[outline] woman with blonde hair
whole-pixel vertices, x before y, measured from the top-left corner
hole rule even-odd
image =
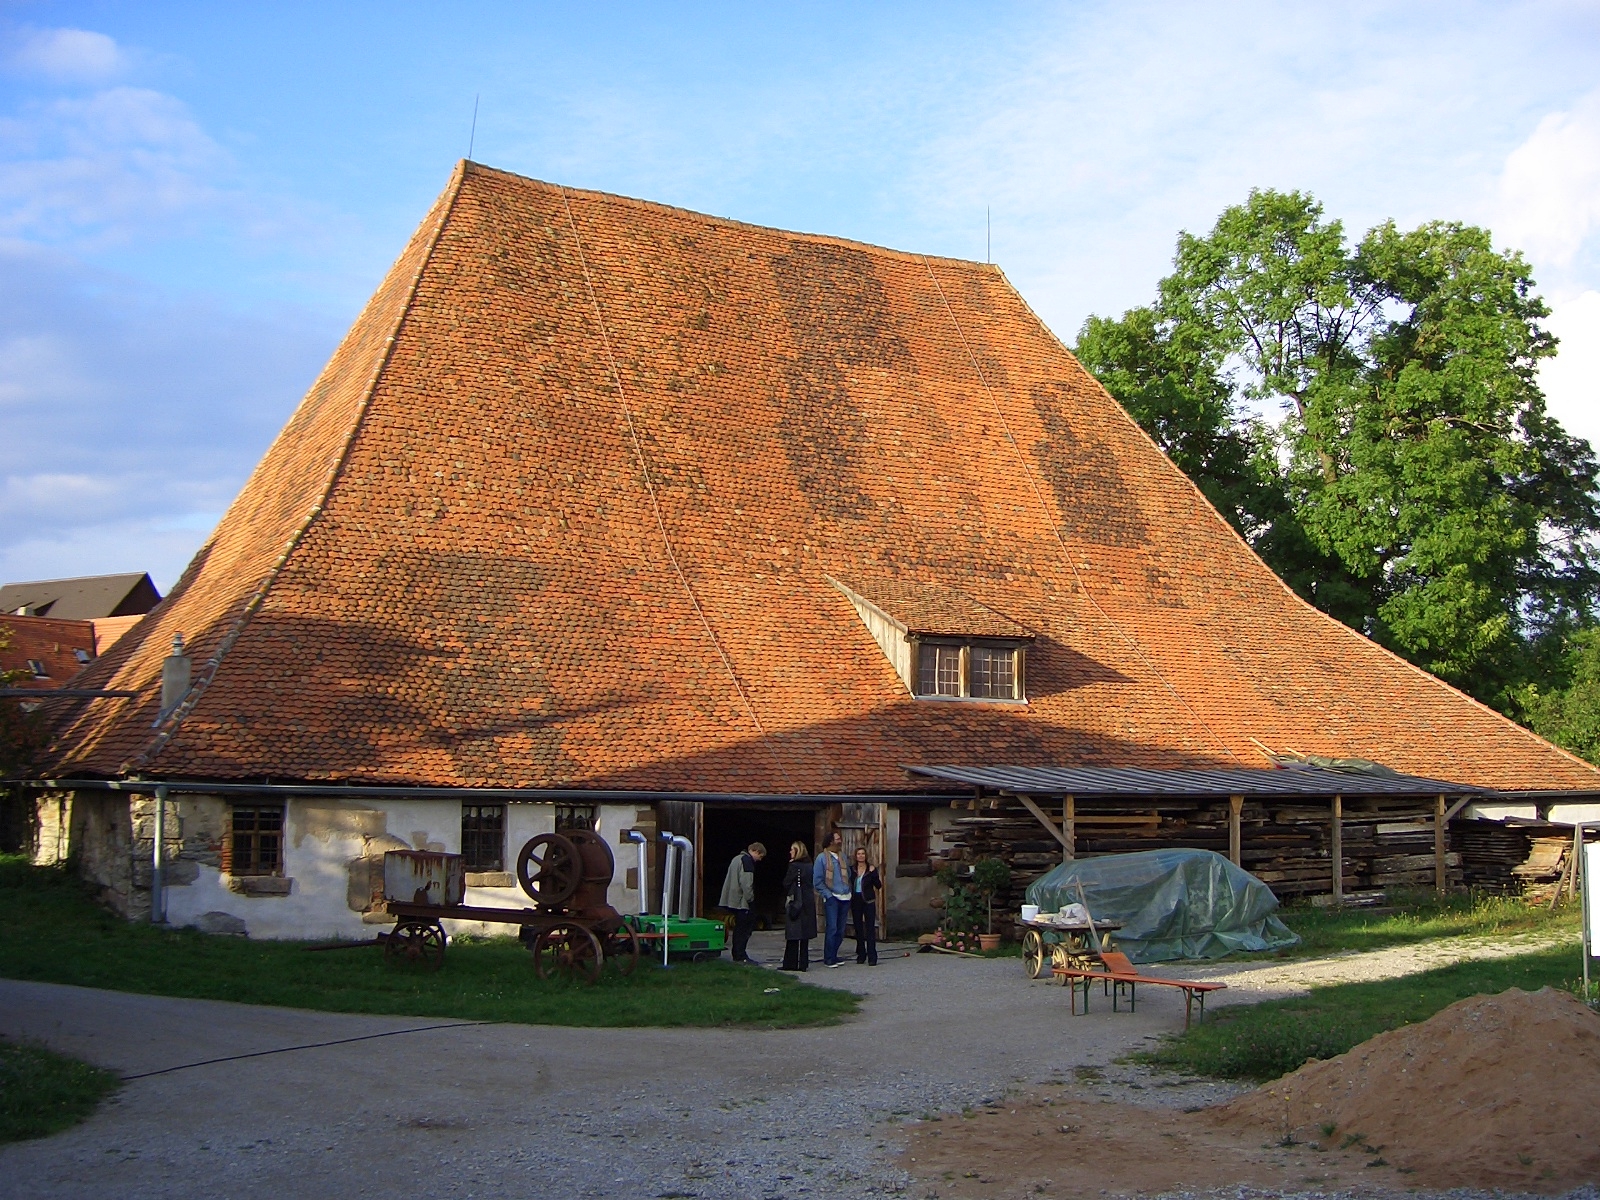
[[[883,887],[881,874],[872,863],[866,847],[858,847],[852,856],[851,873],[851,906],[858,964],[877,966],[876,934],[878,921],[878,893]]]
[[[806,844],[796,840],[790,846],[790,861],[783,883],[786,899],[785,922],[786,946],[781,970],[805,972],[809,965],[809,941],[817,936],[817,923],[811,865]]]

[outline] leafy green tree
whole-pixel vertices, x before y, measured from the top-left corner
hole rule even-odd
[[[1537,685],[1529,685],[1520,696],[1520,715],[1535,732],[1591,762],[1600,763],[1600,629],[1592,627],[1575,632],[1567,641],[1559,661],[1562,677],[1555,687],[1541,691]]]
[[[1281,576],[1312,603],[1487,702],[1515,711],[1525,690],[1560,665],[1544,645],[1589,622],[1600,583],[1587,544],[1600,523],[1594,452],[1547,415],[1535,372],[1556,342],[1538,323],[1547,314],[1520,253],[1495,251],[1486,230],[1438,221],[1406,233],[1385,222],[1351,249],[1342,228],[1308,194],[1259,191],[1222,214],[1208,236],[1180,235],[1173,273],[1160,282],[1157,302],[1114,321],[1091,316],[1078,340],[1081,359],[1188,473]]]

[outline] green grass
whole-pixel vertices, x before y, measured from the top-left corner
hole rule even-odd
[[[169,996],[223,1000],[341,1012],[408,1015],[573,1026],[732,1026],[779,1028],[833,1023],[856,1010],[859,999],[851,993],[811,986],[783,974],[722,962],[678,965],[666,972],[644,960],[630,978],[608,970],[598,984],[536,978],[529,953],[513,937],[451,942],[442,970],[430,972],[387,963],[377,947],[325,952],[309,952],[303,943],[254,941],[128,923],[97,906],[81,882],[63,870],[32,867],[19,858],[0,859],[0,976]]]
[[[91,1115],[100,1102],[121,1085],[115,1074],[27,1042],[18,1042],[0,1038],[0,1143],[48,1136],[77,1124]]]
[[[1359,909],[1336,909],[1298,905],[1282,908],[1278,915],[1302,939],[1299,945],[1277,953],[1281,957],[1310,957],[1342,951],[1373,950],[1451,936],[1501,937],[1518,934],[1575,933],[1579,926],[1580,912],[1575,904],[1563,903],[1553,914],[1546,905],[1532,906],[1517,898],[1471,894],[1452,894],[1441,897],[1428,890],[1390,894],[1392,912],[1380,913]]]
[[[1533,991],[1547,985],[1576,991],[1581,972],[1580,945],[1576,941],[1518,956],[1466,962],[1396,979],[1319,987],[1306,997],[1224,1008],[1186,1033],[1170,1037],[1156,1048],[1133,1056],[1134,1061],[1189,1074],[1264,1082],[1296,1069],[1308,1060],[1334,1057],[1381,1032],[1427,1019],[1452,1003],[1473,995],[1498,993],[1514,986]]]

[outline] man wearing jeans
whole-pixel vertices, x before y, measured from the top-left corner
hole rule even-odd
[[[817,894],[823,896],[825,909],[824,966],[835,967],[842,965],[839,953],[851,907],[851,891],[849,875],[841,856],[842,834],[835,829],[826,850],[818,854],[813,867],[813,887]]]

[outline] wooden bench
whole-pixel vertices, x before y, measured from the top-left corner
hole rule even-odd
[[[1088,1010],[1090,985],[1098,979],[1110,993],[1113,1001],[1113,1011],[1117,1010],[1117,999],[1125,986],[1130,1002],[1130,1011],[1136,1011],[1136,987],[1140,983],[1181,988],[1185,995],[1185,1029],[1189,1029],[1193,1009],[1198,999],[1199,1019],[1203,1023],[1206,994],[1228,986],[1222,983],[1181,980],[1141,974],[1126,956],[1120,952],[1104,951],[1099,956],[1101,969],[1065,967],[1054,967],[1051,972],[1071,989],[1071,1010],[1076,1016],[1076,999],[1080,985],[1083,991],[1085,1014]]]

